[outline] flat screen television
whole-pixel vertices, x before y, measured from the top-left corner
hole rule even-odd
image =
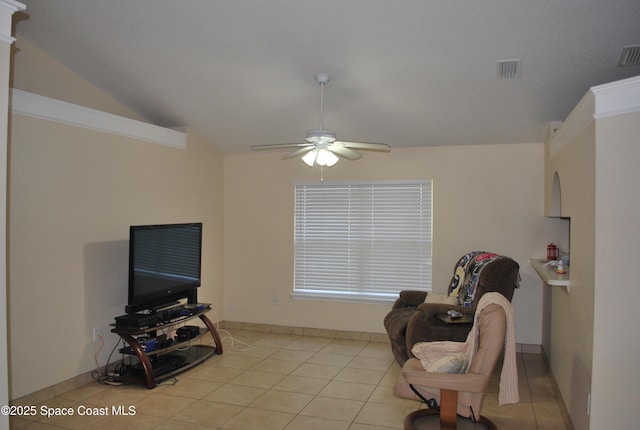
[[[128,304],[125,309],[128,314],[143,310],[158,308],[186,297],[189,303],[197,303],[197,289],[201,283],[202,223],[184,223],[180,224],[130,226]]]

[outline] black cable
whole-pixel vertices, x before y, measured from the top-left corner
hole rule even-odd
[[[104,368],[104,373],[97,369],[92,371],[91,375],[94,380],[102,384],[108,384],[113,382],[112,377],[108,372],[109,362],[113,353],[117,347],[118,343],[116,344],[108,356],[107,363]]]
[[[429,408],[434,410],[439,411],[440,409],[435,398],[428,399],[421,394],[412,384],[409,384],[409,386],[414,393],[420,398],[422,402],[427,404]]]
[[[477,421],[477,420],[474,413],[473,409],[471,405],[469,405],[469,406],[471,413],[471,418],[472,422],[476,423]]]

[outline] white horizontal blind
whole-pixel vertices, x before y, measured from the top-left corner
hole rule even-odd
[[[406,289],[431,290],[432,196],[431,180],[400,181],[341,183],[295,184],[295,236],[294,296],[365,300],[387,300],[396,298],[399,291]]]

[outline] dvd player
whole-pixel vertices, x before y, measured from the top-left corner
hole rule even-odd
[[[117,328],[127,328],[142,329],[156,326],[161,325],[163,321],[159,317],[157,314],[127,314],[115,318],[115,324]]]

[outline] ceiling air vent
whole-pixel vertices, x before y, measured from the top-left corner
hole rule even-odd
[[[497,66],[497,75],[498,79],[514,79],[520,77],[521,60],[501,60],[496,62]]]
[[[618,66],[621,67],[632,66],[636,66],[640,65],[640,45],[636,45],[634,46],[626,46],[622,48],[621,54],[618,62]]]

